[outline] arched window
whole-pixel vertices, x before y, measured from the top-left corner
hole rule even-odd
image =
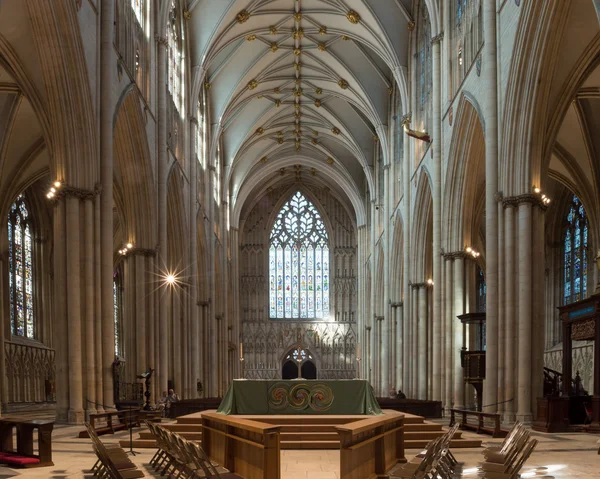
[[[13,335],[35,339],[35,327],[33,277],[34,273],[33,262],[33,228],[31,222],[31,215],[24,195],[19,195],[10,210],[8,217],[9,270],[9,285],[11,328]]]
[[[182,64],[182,47],[181,49],[182,34],[179,16],[179,12],[175,0],[171,0],[171,7],[169,15],[169,22],[167,30],[168,40],[168,90],[171,94],[175,107],[179,112],[181,103]]]
[[[115,348],[115,355],[123,357],[122,344],[122,278],[119,270],[115,270],[113,277],[113,295],[114,317]]]
[[[432,66],[431,27],[429,15],[425,0],[421,0],[418,15],[416,34],[416,54],[415,58],[416,68],[416,114],[414,118],[416,129],[422,131],[429,131],[432,126],[432,89],[433,85]],[[426,151],[426,145],[418,143],[416,151],[418,162]]]
[[[587,274],[588,258],[587,254],[588,240],[588,221],[584,207],[578,197],[574,195],[567,215],[563,246],[564,260],[564,277],[563,304],[568,304],[585,298],[587,294]]]
[[[270,318],[275,319],[325,319],[329,317],[329,256],[328,235],[324,224],[315,206],[298,191],[281,209],[276,219],[270,235],[269,264],[270,286]]]

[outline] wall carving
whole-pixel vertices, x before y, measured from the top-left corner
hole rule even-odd
[[[54,383],[55,377],[55,350],[40,346],[35,346],[14,342],[5,341],[4,349],[8,390],[7,403],[14,403],[48,402],[55,401]]]
[[[318,377],[322,379],[355,378],[357,287],[357,240],[355,227],[342,204],[326,189],[311,185],[303,185],[302,189],[311,193],[317,200],[320,213],[330,226],[329,236],[331,256],[331,278],[330,307],[332,317],[330,322],[315,321],[269,320],[268,260],[269,235],[272,224],[267,224],[283,195],[290,191],[291,182],[276,188],[270,189],[244,219],[240,248],[241,340],[244,345],[244,365],[245,377],[255,379],[281,379],[282,358],[294,347],[300,344],[310,349],[315,359]]]
[[[576,373],[579,372],[584,389],[591,394],[593,391],[593,375],[594,345],[593,341],[574,341],[572,350],[573,360],[573,369],[572,373],[574,378]],[[545,351],[544,358],[544,366],[560,372],[562,372],[562,361],[563,355],[561,342],[550,350]]]

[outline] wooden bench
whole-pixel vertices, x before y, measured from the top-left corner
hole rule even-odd
[[[507,436],[508,431],[501,429],[500,422],[500,414],[494,413],[487,413],[462,409],[450,408],[451,415],[449,427],[452,427],[456,422],[456,415],[460,416],[459,425],[460,429],[466,429],[475,431],[477,433],[484,433],[489,434],[494,438],[503,438]],[[469,422],[469,418],[475,419],[475,422]]]
[[[0,462],[12,466],[29,468],[32,467],[38,467],[53,466],[52,457],[52,445],[51,438],[54,422],[50,420],[29,420],[5,418],[0,418]],[[34,433],[37,429],[38,435],[38,454],[34,454]],[[13,437],[16,429],[17,450],[14,449],[14,442]]]
[[[127,429],[131,427],[140,426],[140,409],[125,410],[91,414],[89,418],[89,424],[98,436],[105,434],[113,434],[118,431]],[[79,438],[89,438],[88,430],[84,430],[79,433]]]

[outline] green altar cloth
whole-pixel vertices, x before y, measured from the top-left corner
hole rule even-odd
[[[270,415],[274,414],[335,415],[378,415],[382,413],[370,384],[365,380],[234,380],[230,386],[217,411],[222,414]]]

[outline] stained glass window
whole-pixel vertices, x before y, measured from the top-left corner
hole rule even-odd
[[[456,19],[457,23],[461,22],[465,13],[466,8],[467,0],[456,0]]]
[[[313,204],[302,193],[297,192],[281,209],[276,219],[270,235],[269,264],[270,286],[270,318],[275,319],[327,319],[329,315],[329,283],[330,277],[329,264],[330,260],[327,231],[319,213]]]
[[[583,204],[577,196],[573,196],[569,210],[566,219],[566,223],[563,246],[564,262],[563,281],[564,281],[563,304],[567,304],[584,299],[587,295],[588,243],[588,221]]]
[[[33,235],[30,212],[24,195],[20,195],[12,205],[8,217],[9,272],[9,289],[11,326],[12,334],[29,338],[35,338],[35,331],[33,271]]]
[[[180,23],[178,17],[179,14],[175,0],[171,0],[171,8],[169,16],[168,33],[168,90],[172,96],[175,106],[178,111],[181,101],[182,64],[181,32]]]
[[[113,273],[113,295],[114,317],[115,348],[115,356],[122,356],[122,339],[121,335],[122,315],[122,286],[121,275],[118,270]]]
[[[144,23],[144,19],[145,15],[144,16],[145,6],[145,0],[131,0],[131,6],[134,13],[139,24],[143,29],[145,25]]]

